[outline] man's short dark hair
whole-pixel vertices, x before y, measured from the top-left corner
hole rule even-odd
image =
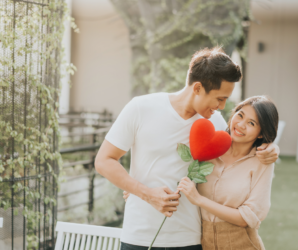
[[[207,94],[214,89],[220,89],[222,80],[229,82],[237,82],[241,79],[242,75],[239,65],[235,64],[227,54],[223,51],[221,47],[215,47],[211,49],[208,48],[198,51],[193,55],[189,65],[188,80],[188,84],[191,85],[195,82],[201,82]]]

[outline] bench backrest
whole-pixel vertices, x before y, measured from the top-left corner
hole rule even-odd
[[[55,248],[55,250],[119,250],[120,246],[120,238],[122,229],[118,228],[115,228],[99,226],[81,224],[61,222],[57,221],[56,230],[58,233]]]

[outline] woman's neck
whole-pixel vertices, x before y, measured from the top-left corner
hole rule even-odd
[[[249,154],[252,148],[253,144],[254,143],[244,143],[232,142],[232,144],[230,148],[227,152],[226,154],[230,156],[231,157],[239,159]]]

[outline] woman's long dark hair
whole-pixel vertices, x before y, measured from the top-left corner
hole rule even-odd
[[[228,124],[227,132],[230,134],[231,133],[230,129],[230,125],[232,117],[244,106],[249,105],[253,107],[257,115],[261,129],[262,138],[258,138],[253,145],[257,147],[265,143],[271,143],[275,140],[277,133],[279,118],[277,109],[275,105],[268,97],[264,96],[254,96],[247,99],[237,105],[232,111]]]

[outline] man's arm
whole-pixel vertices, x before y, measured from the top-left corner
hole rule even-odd
[[[107,179],[112,183],[121,189],[126,191],[139,197],[144,200],[150,204],[156,209],[167,217],[171,217],[174,211],[176,211],[179,204],[180,195],[172,191],[167,187],[149,188],[136,180],[129,175],[124,168],[119,162],[119,160],[126,152],[116,147],[105,139],[97,154],[95,161],[95,167],[96,171]]]
[[[277,144],[272,143],[268,144],[265,143],[263,144],[257,148],[257,150],[256,154],[261,163],[266,165],[274,163],[278,158],[280,153],[280,150]]]

